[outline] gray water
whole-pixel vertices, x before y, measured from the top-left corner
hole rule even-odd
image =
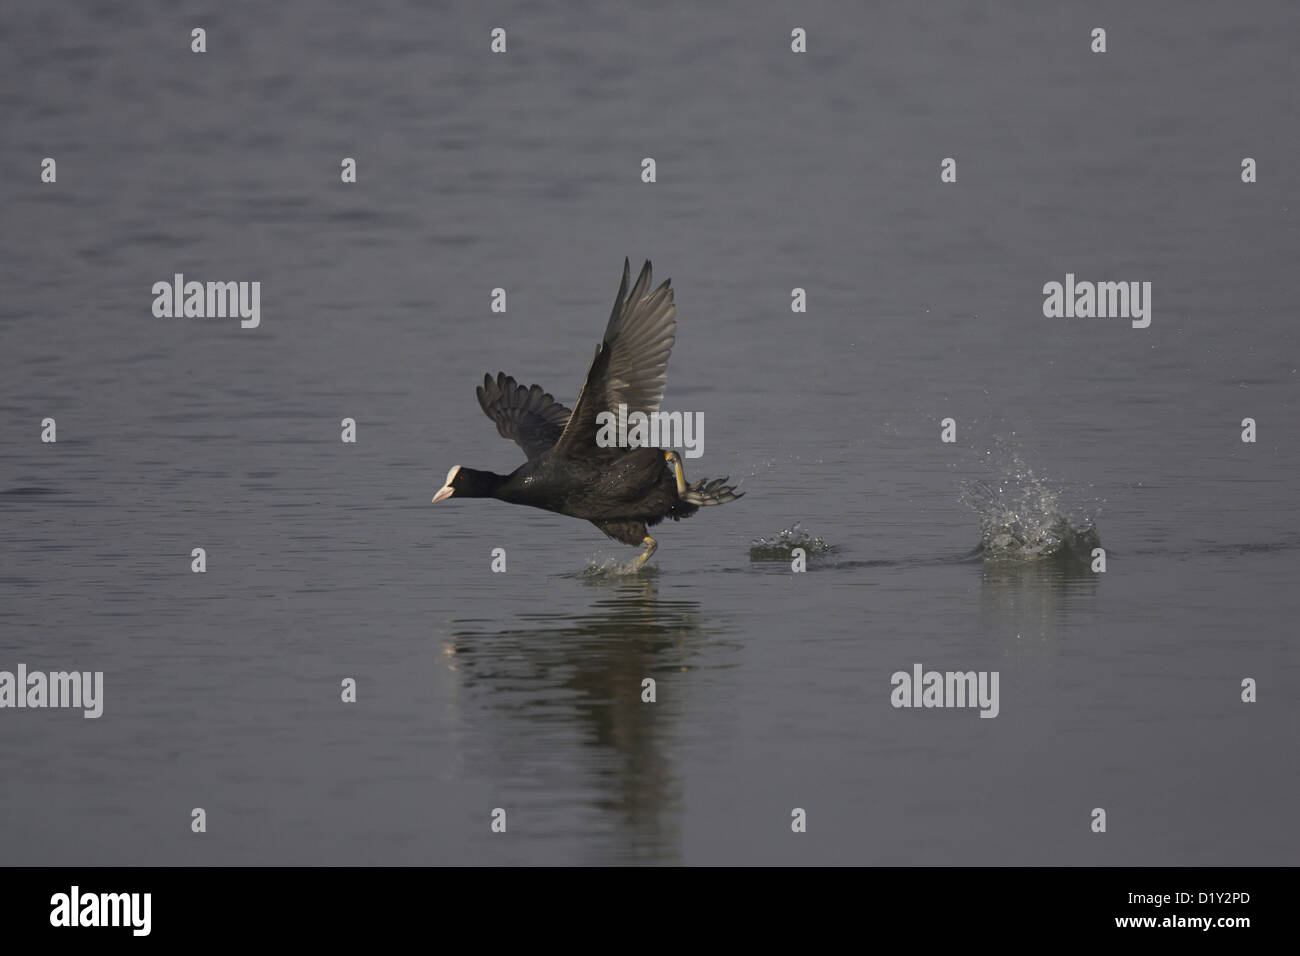
[[[0,668],[104,671],[104,712],[0,710],[0,861],[12,864],[432,864],[445,863],[1296,864],[1299,547],[1295,176],[1298,7],[1291,3],[707,4],[649,10],[608,4],[277,4],[6,4],[0,15],[0,209]],[[490,501],[429,502],[452,464],[509,472],[522,460],[478,409],[473,387],[498,369],[573,401],[609,312],[625,255],[673,279],[680,322],[664,407],[705,414],[705,456],[686,461],[688,477],[743,478],[744,499],[659,528],[660,552],[640,575],[616,568],[635,555],[583,522]],[[890,675],[914,665],[1000,672],[1000,714],[892,708]],[[192,279],[261,281],[261,323],[153,317],[151,285],[178,272]],[[1041,287],[1070,271],[1082,279],[1152,281],[1152,321],[1043,318]],[[976,551],[990,526],[1051,527],[1058,517],[1096,529],[1108,566]],[[752,544],[790,532],[822,539],[803,575]],[[508,29],[508,53],[488,53],[493,26]],[[1108,28],[1108,53],[1089,52],[1092,27]],[[792,27],[807,28],[809,53],[790,53]],[[358,159],[358,183],[340,183],[342,157]],[[1259,182],[1240,182],[1241,157],[1258,160]],[[207,28],[208,53],[190,53],[192,27]],[[57,184],[39,182],[43,156],[57,159]],[[939,160],[952,156],[959,181],[940,184]],[[807,289],[808,313],[791,313],[792,288]],[[342,418],[358,421],[357,444],[340,442]],[[488,309],[496,286],[508,289],[508,313]],[[206,548],[207,573],[190,573],[192,548]],[[639,181],[645,156],[657,159],[657,183]],[[44,417],[57,419],[57,443],[39,440]],[[491,573],[492,549],[506,549],[507,573]],[[1244,417],[1258,422],[1258,442],[1240,441]],[[190,832],[194,807],[206,809],[207,833]],[[1095,807],[1107,810],[1107,833],[1090,832]]]

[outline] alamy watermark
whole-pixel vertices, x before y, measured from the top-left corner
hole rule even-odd
[[[1133,328],[1148,328],[1151,323],[1151,282],[1076,281],[1074,273],[1066,273],[1065,282],[1050,281],[1043,286],[1043,316],[1050,318],[1129,318]]]
[[[638,411],[629,412],[626,403],[619,403],[617,412],[603,411],[597,414],[596,419],[599,430],[596,437],[597,446],[602,448],[619,447],[625,448],[646,447],[670,449],[682,448],[686,458],[700,458],[703,454],[703,413],[666,412],[656,411],[649,413]]]
[[[896,708],[980,708],[980,718],[997,718],[999,711],[999,671],[978,671],[954,672],[924,671],[922,663],[915,663],[911,672],[897,671],[891,677],[891,705]]]
[[[103,712],[103,672],[56,671],[52,672],[28,671],[25,664],[19,663],[15,672],[0,671],[0,709],[11,708],[82,708],[85,719],[99,718]]]
[[[134,936],[148,936],[151,931],[151,893],[83,893],[77,885],[72,885],[69,893],[58,893],[51,896],[50,924],[54,927],[131,927]]]
[[[183,273],[176,273],[171,282],[164,280],[154,283],[151,291],[155,297],[152,308],[153,316],[161,318],[212,318],[239,317],[241,328],[257,328],[260,323],[260,281],[216,282],[185,281]]]

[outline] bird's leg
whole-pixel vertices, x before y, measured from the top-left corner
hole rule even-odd
[[[648,535],[643,540],[646,549],[633,561],[633,567],[641,567],[654,554],[657,549],[657,541],[652,537]]]
[[[675,475],[677,490],[679,497],[684,496],[688,488],[683,469],[680,456],[676,451],[666,451],[664,454],[665,459],[673,470]]]

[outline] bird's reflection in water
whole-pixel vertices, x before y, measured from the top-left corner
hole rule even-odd
[[[1092,571],[1088,563],[1071,559],[984,561],[981,568],[981,612],[987,632],[999,634],[1023,647],[1048,642],[1071,624],[1075,614],[1091,614],[1095,609],[1095,598],[1101,575]]]
[[[679,855],[681,783],[674,761],[688,695],[707,677],[694,669],[716,667],[735,644],[718,639],[719,631],[701,625],[699,602],[661,597],[654,573],[618,580],[594,578],[575,586],[596,599],[583,602],[582,614],[542,613],[519,615],[511,626],[474,627],[472,622],[453,622],[453,632],[443,645],[444,659],[456,673],[462,724],[471,725],[478,743],[466,757],[484,775],[532,790],[543,805],[552,800],[557,816],[569,820],[575,803],[587,808],[580,826],[603,862],[674,861]],[[656,680],[656,703],[643,702],[643,680]]]

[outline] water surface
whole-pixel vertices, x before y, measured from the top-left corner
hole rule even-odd
[[[0,267],[0,666],[105,671],[106,713],[0,712],[0,855],[11,864],[458,863],[1295,864],[1298,591],[1296,251],[1295,5],[1057,4],[684,5],[648,15],[632,5],[350,5],[228,4],[201,16],[139,5],[8,4],[0,18],[4,239]],[[584,523],[492,502],[429,502],[452,464],[509,471],[521,458],[476,407],[474,385],[499,369],[573,401],[610,308],[624,255],[674,279],[680,325],[665,407],[705,413],[705,454],[687,474],[744,479],[744,499],[661,529],[659,553],[643,575],[608,573],[633,555]],[[1072,562],[991,560],[973,551],[998,507],[1020,508],[1027,473],[1055,504],[1019,517],[1037,527],[1067,513],[1093,522],[1109,559],[1104,575]],[[889,677],[916,664],[1001,672],[1000,715],[892,709]],[[262,282],[262,324],[153,318],[151,285],[174,275]],[[1153,282],[1153,324],[1042,318],[1042,285],[1065,276]],[[828,545],[801,575],[751,546],[797,526]],[[1236,173],[1243,155],[1258,158],[1260,182],[1243,186]],[[487,54],[489,28],[508,28],[509,54]],[[1087,34],[1106,24],[1112,52],[1090,55]],[[792,25],[809,29],[809,54],[788,52]],[[188,52],[193,26],[208,28],[208,54]],[[358,183],[339,183],[342,156],[358,158]],[[58,184],[37,181],[45,155],[58,158]],[[958,183],[937,182],[945,156],[958,158]],[[1109,833],[1089,833],[1090,810],[1108,810]],[[1259,703],[1239,702],[1243,677],[1259,681]],[[341,418],[357,419],[358,443],[339,442]],[[208,833],[190,833],[191,808],[207,809]],[[789,832],[793,807],[808,810],[808,833]],[[644,156],[657,158],[658,183],[639,182]],[[42,418],[57,419],[57,444],[39,442]],[[791,314],[792,288],[808,290],[808,313]],[[190,573],[191,548],[207,549],[207,573]],[[488,311],[495,287],[508,289],[508,313]],[[508,833],[489,832],[494,807],[508,810]],[[357,679],[358,702],[340,703],[342,678]],[[1259,442],[1240,442],[1242,418],[1258,421]],[[490,572],[492,549],[506,548],[508,572]],[[957,420],[957,442],[939,441],[943,418]],[[657,703],[641,703],[643,678],[657,680]]]

